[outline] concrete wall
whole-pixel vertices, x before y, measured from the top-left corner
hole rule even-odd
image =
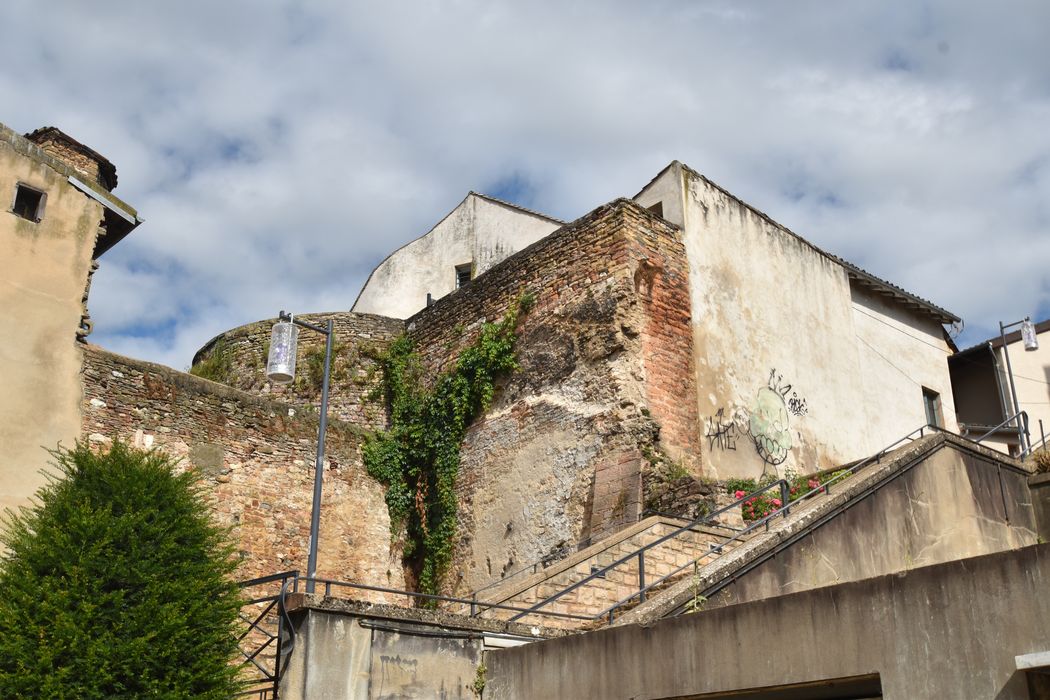
[[[482,654],[487,645],[518,644],[560,633],[540,627],[471,618],[428,610],[403,608],[387,605],[366,605],[350,600],[292,595],[289,603],[296,635],[293,649],[281,683],[280,696],[292,700],[344,699],[367,700],[431,699],[472,700],[478,697],[474,689],[477,679],[484,681]]]
[[[668,219],[682,226],[689,267],[698,403],[708,476],[723,478],[787,472],[809,473],[862,457],[925,423],[921,389],[923,384],[941,392],[947,426],[955,427],[943,332],[936,323],[851,286],[846,267],[711,182],[676,162],[659,174],[635,199],[646,208],[659,203]],[[893,367],[902,356],[905,367]]]
[[[84,310],[82,302],[104,208],[68,184],[66,175],[51,166],[40,150],[0,124],[0,239],[3,249],[0,277],[0,322],[5,330],[0,348],[0,362],[4,375],[0,406],[0,509],[20,506],[45,482],[39,471],[50,460],[44,448],[53,448],[60,442],[69,446],[78,435],[80,426],[79,353],[74,339]],[[18,182],[47,193],[44,214],[39,224],[19,217],[10,212]]]
[[[738,603],[796,592],[1036,544],[1037,526],[1026,474],[1007,468],[1000,469],[994,461],[956,448],[949,444],[884,486],[763,563],[741,575],[710,601],[710,605]]]
[[[472,264],[474,277],[481,274],[497,263],[558,228],[561,222],[471,192],[463,201],[428,233],[397,250],[380,263],[371,274],[353,306],[352,311],[405,319],[425,306],[427,292],[435,299],[443,297],[456,289],[456,266]]]
[[[1050,623],[1050,545],[1036,545],[1023,549],[947,563],[915,570],[677,617],[646,626],[629,626],[573,636],[488,653],[486,700],[586,698],[680,698],[765,688],[749,698],[816,697],[776,693],[776,687],[875,674],[880,677],[882,697],[891,700],[918,698],[1023,700],[1029,697],[1024,673],[1017,671],[1015,656],[1050,650],[1046,631]]]
[[[624,199],[602,207],[500,264],[468,286],[408,320],[410,332],[432,373],[443,370],[475,336],[483,320],[497,320],[526,289],[536,297],[535,307],[521,320],[517,353],[522,367],[507,379],[486,415],[471,427],[462,446],[459,491],[462,534],[449,584],[463,592],[497,579],[520,566],[568,550],[637,519],[641,509],[641,447],[652,448],[659,428],[659,448],[694,458],[699,454],[689,362],[688,296],[682,248],[677,229]]]
[[[306,572],[317,431],[317,416],[158,365],[122,357],[93,346],[84,347],[83,439],[99,445],[118,438],[142,448],[157,448],[185,460],[183,465],[201,470],[213,501],[214,512],[220,524],[231,526],[242,560],[241,579],[294,569]],[[405,587],[399,552],[391,550],[391,533],[383,488],[365,473],[360,457],[360,432],[335,420],[328,425],[319,543],[318,576],[395,588]],[[386,599],[380,594],[364,594],[377,601]]]

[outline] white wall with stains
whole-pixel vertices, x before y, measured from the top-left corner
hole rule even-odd
[[[675,162],[649,183],[635,199],[646,208],[661,202],[665,218],[682,227],[689,263],[696,371],[705,474],[715,478],[758,477],[765,473],[808,472],[829,468],[866,456],[926,422],[922,386],[940,392],[946,427],[956,429],[946,357],[949,351],[940,325],[935,320],[852,286],[845,266],[698,174]]]
[[[394,318],[407,318],[425,307],[428,292],[436,300],[456,290],[456,266],[471,264],[475,277],[511,255],[561,227],[562,222],[471,192],[459,205],[426,234],[395,251],[377,266],[370,276],[352,308],[353,312],[377,314]]]

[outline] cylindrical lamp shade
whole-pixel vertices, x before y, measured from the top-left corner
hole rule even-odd
[[[291,383],[294,379],[295,373],[297,343],[299,328],[292,322],[281,321],[275,324],[272,329],[270,347],[266,371],[268,378],[273,382],[279,384]]]
[[[1027,319],[1022,322],[1021,329],[1021,336],[1023,341],[1024,347],[1026,351],[1035,351],[1039,348],[1037,336],[1034,326],[1030,320]]]

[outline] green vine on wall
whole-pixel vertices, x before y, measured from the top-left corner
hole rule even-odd
[[[523,294],[499,322],[484,324],[476,340],[459,354],[453,368],[426,382],[421,359],[408,335],[401,335],[377,360],[383,379],[378,389],[390,409],[390,429],[374,433],[364,444],[363,455],[368,474],[387,486],[386,500],[393,527],[405,527],[404,559],[418,575],[418,590],[435,594],[450,564],[458,522],[455,486],[460,464],[459,449],[468,427],[492,402],[497,378],[518,368],[514,352],[518,317],[531,306],[532,297]]]

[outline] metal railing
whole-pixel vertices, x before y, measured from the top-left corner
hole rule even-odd
[[[562,567],[566,561],[595,545],[588,539],[580,542],[580,546],[586,541],[587,546],[581,546],[576,552],[561,559],[549,560],[545,558],[516,570],[500,579],[474,590],[471,594],[471,599],[480,602],[480,594],[491,589],[505,586],[515,577],[524,572],[535,574],[545,569]],[[621,546],[633,539],[641,537],[647,532],[657,527],[673,526],[673,523],[657,521],[644,528],[632,533],[621,536],[628,528],[605,539],[605,545],[574,565],[554,571],[550,577],[558,576],[591,559],[596,559],[610,550]],[[647,510],[642,519],[654,516],[680,522],[687,520],[679,515]],[[700,528],[704,526],[701,522],[707,515],[686,523],[681,529],[706,534],[715,534],[710,532],[704,533]],[[509,593],[491,602],[505,602],[523,593],[527,588]],[[719,523],[711,526],[721,530],[739,531],[739,528]]]
[[[613,621],[618,611],[636,602],[644,602],[651,591],[673,579],[689,568],[695,568],[723,554],[726,550],[742,543],[758,529],[768,530],[772,521],[778,517],[785,518],[804,501],[822,494],[829,494],[833,487],[866,467],[880,462],[889,453],[908,443],[945,429],[931,425],[925,425],[892,442],[869,457],[838,469],[825,481],[794,498],[788,480],[781,479],[768,483],[720,508],[634,549],[605,566],[592,566],[589,574],[534,604],[515,605],[477,600],[477,593],[507,582],[505,578],[478,590],[469,598],[424,593],[323,578],[300,577],[298,572],[287,572],[245,582],[245,587],[281,580],[280,594],[254,599],[252,603],[271,601],[270,605],[259,614],[254,621],[246,619],[254,629],[277,606],[279,614],[279,623],[291,631],[284,605],[286,592],[298,592],[300,581],[323,585],[324,596],[331,597],[334,590],[347,589],[401,596],[415,604],[458,604],[472,616],[479,616],[489,611],[514,613],[506,620],[515,621],[534,615],[555,620],[589,622],[604,618]],[[778,493],[782,505],[740,529],[728,528],[735,533],[716,544],[708,542],[708,549],[687,562],[652,580],[646,575],[646,553],[663,544],[706,526],[725,527],[715,522],[718,517],[747,502],[772,492]],[[608,579],[610,573],[622,568],[635,566],[637,561],[637,588],[596,613],[582,614],[545,609],[558,600],[600,579]],[[261,675],[260,681],[273,683],[273,694],[257,696],[275,699],[283,661],[291,648],[291,634],[282,637],[280,630],[276,636],[270,633],[265,642],[251,654],[245,652],[246,664],[252,663]],[[257,654],[277,642],[276,667],[272,673],[256,662]],[[979,442],[1016,418],[1028,421],[1022,411],[973,442]],[[630,537],[614,542],[591,555],[591,559],[627,541]],[[571,567],[553,575],[572,571]],[[586,559],[573,566],[585,564]]]
[[[1017,423],[1017,427],[1011,426],[1009,432],[1014,432],[1018,434],[1020,445],[1017,458],[1022,460],[1034,453],[1038,449],[1047,449],[1048,438],[1043,428],[1042,420],[1039,421],[1040,433],[1040,439],[1032,445],[1031,440],[1026,448],[1021,435],[1030,435],[1030,424],[1027,412],[1022,410],[1010,416],[974,440],[974,442],[979,443],[1011,424]]]
[[[294,645],[294,629],[288,616],[285,602],[290,586],[295,590],[299,576],[299,571],[287,571],[240,582],[240,587],[245,590],[279,583],[279,591],[251,598],[245,602],[239,617],[248,627],[238,636],[238,646],[244,658],[242,664],[247,677],[244,690],[238,693],[238,697],[250,696],[262,700],[278,700],[280,680],[285,669],[285,662]],[[263,606],[247,616],[244,611],[254,606]],[[272,663],[267,664],[268,651],[272,649]],[[276,623],[271,619],[276,615]]]
[[[470,616],[477,616],[482,612],[490,609],[514,612],[529,612],[524,608],[498,603],[487,603],[474,599],[423,593],[337,580],[321,578],[310,579],[302,576],[299,580],[323,585],[325,597],[331,597],[333,588],[345,588],[403,596],[413,601],[454,603],[470,608]],[[568,613],[563,613],[551,611],[541,611],[539,615],[553,618],[583,620],[590,620],[590,617]]]
[[[927,431],[942,432],[941,427],[925,425],[896,440],[869,457],[838,470],[831,478],[791,501],[790,496],[790,485],[785,479],[779,479],[739,498],[733,502],[621,557],[609,565],[595,569],[586,577],[564,588],[531,606],[525,611],[509,619],[513,621],[530,614],[542,614],[544,607],[598,579],[605,579],[611,571],[637,560],[639,585],[637,590],[602,610],[586,617],[593,621],[607,616],[612,623],[617,610],[635,601],[644,602],[649,591],[709,557],[721,555],[728,546],[741,542],[746,537],[760,528],[768,530],[770,522],[777,517],[786,517],[795,505],[818,494],[829,493],[832,486],[867,466],[881,461],[884,456],[902,445],[925,436]],[[695,527],[708,524],[716,517],[746,502],[761,496],[774,488],[780,489],[782,506],[754,521],[719,545],[712,545],[710,549],[689,562],[651,582],[645,580],[645,552]]]

